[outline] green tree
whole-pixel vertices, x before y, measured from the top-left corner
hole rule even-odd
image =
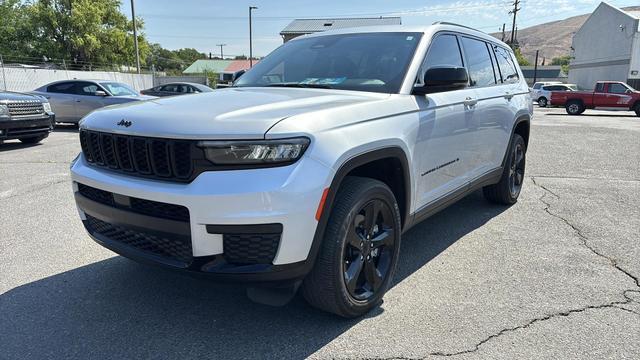
[[[187,67],[192,64],[195,60],[207,58],[206,54],[198,52],[196,49],[188,48],[176,50],[169,50],[162,48],[160,44],[150,44],[150,54],[147,59],[147,66],[149,67],[154,66],[157,71],[163,71],[170,75],[175,75],[179,74]]]
[[[525,58],[520,49],[521,48],[516,48],[514,51],[517,61],[520,66],[530,66],[531,64],[528,59]]]
[[[562,69],[562,71],[566,74],[568,74],[569,70],[569,65],[572,59],[572,56],[568,55],[557,57],[556,57],[552,59],[552,65],[560,65]]]
[[[32,38],[32,33],[29,26],[28,15],[26,10],[27,6],[21,0],[0,0],[0,54],[4,56],[6,62],[8,58],[19,60],[18,57],[28,56],[30,52],[29,43],[23,40]]]
[[[132,33],[133,25],[120,10],[121,0],[38,0],[27,5],[26,8],[33,35],[30,40],[32,41],[31,54],[35,56],[46,56],[50,58],[62,58],[69,59],[80,67],[87,67],[89,63],[94,64],[135,64],[135,58],[134,43]],[[141,61],[144,61],[150,50],[143,33],[139,32],[138,39]],[[137,18],[137,23],[140,30],[144,27],[142,20]]]

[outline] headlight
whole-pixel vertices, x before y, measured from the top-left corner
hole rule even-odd
[[[9,114],[9,110],[7,105],[0,105],[0,116],[8,116]]]
[[[214,164],[223,165],[263,165],[283,163],[292,163],[300,158],[308,146],[310,141],[308,138],[300,137],[302,138],[294,138],[274,140],[234,141],[202,141],[198,143],[198,146],[204,149],[205,157]]]
[[[49,102],[45,102],[43,103],[42,103],[44,111],[48,113],[52,112],[51,106]]]

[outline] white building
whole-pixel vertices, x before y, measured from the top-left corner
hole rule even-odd
[[[603,1],[574,35],[572,45],[574,59],[570,63],[569,78],[569,83],[576,83],[580,88],[592,89],[596,81],[603,80],[623,81],[640,90],[640,10],[622,10]]]

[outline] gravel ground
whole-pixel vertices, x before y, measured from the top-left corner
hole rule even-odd
[[[476,192],[405,234],[398,274],[381,307],[362,319],[346,320],[314,310],[298,297],[285,307],[275,308],[250,303],[241,287],[212,283],[141,265],[115,255],[91,241],[82,228],[75,209],[69,182],[68,163],[79,151],[76,128],[60,128],[39,146],[26,146],[10,141],[0,147],[0,342],[0,359],[80,358],[441,358],[640,358],[640,155],[640,118],[624,113],[586,111],[584,116],[568,117],[562,109],[536,109],[528,152],[526,182],[518,204],[508,208],[489,204]]]

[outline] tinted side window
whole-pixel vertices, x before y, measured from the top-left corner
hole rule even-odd
[[[76,94],[75,93],[74,87],[75,83],[73,82],[65,82],[56,84],[47,87],[47,92],[56,93]]]
[[[627,90],[627,88],[620,84],[616,83],[611,83],[613,84],[609,84],[609,93],[621,94],[625,94]]]
[[[498,64],[500,70],[502,81],[505,83],[510,83],[517,82],[519,78],[517,71],[512,58],[509,51],[499,46],[493,45]]]
[[[595,92],[599,92],[600,93],[604,92],[604,83],[597,83],[595,88]]]
[[[533,85],[533,89],[540,89],[542,85],[541,83],[536,83]]]
[[[466,62],[471,84],[471,86],[484,86],[495,85],[496,81],[490,54],[485,42],[469,38],[462,37],[462,42],[464,49]]]
[[[177,92],[177,86],[175,84],[172,84],[168,85],[164,85],[161,89],[161,91],[166,92]]]
[[[453,35],[440,35],[433,40],[429,48],[423,67],[425,71],[432,67],[443,66],[455,66],[462,67],[463,63],[462,58],[456,37]]]

